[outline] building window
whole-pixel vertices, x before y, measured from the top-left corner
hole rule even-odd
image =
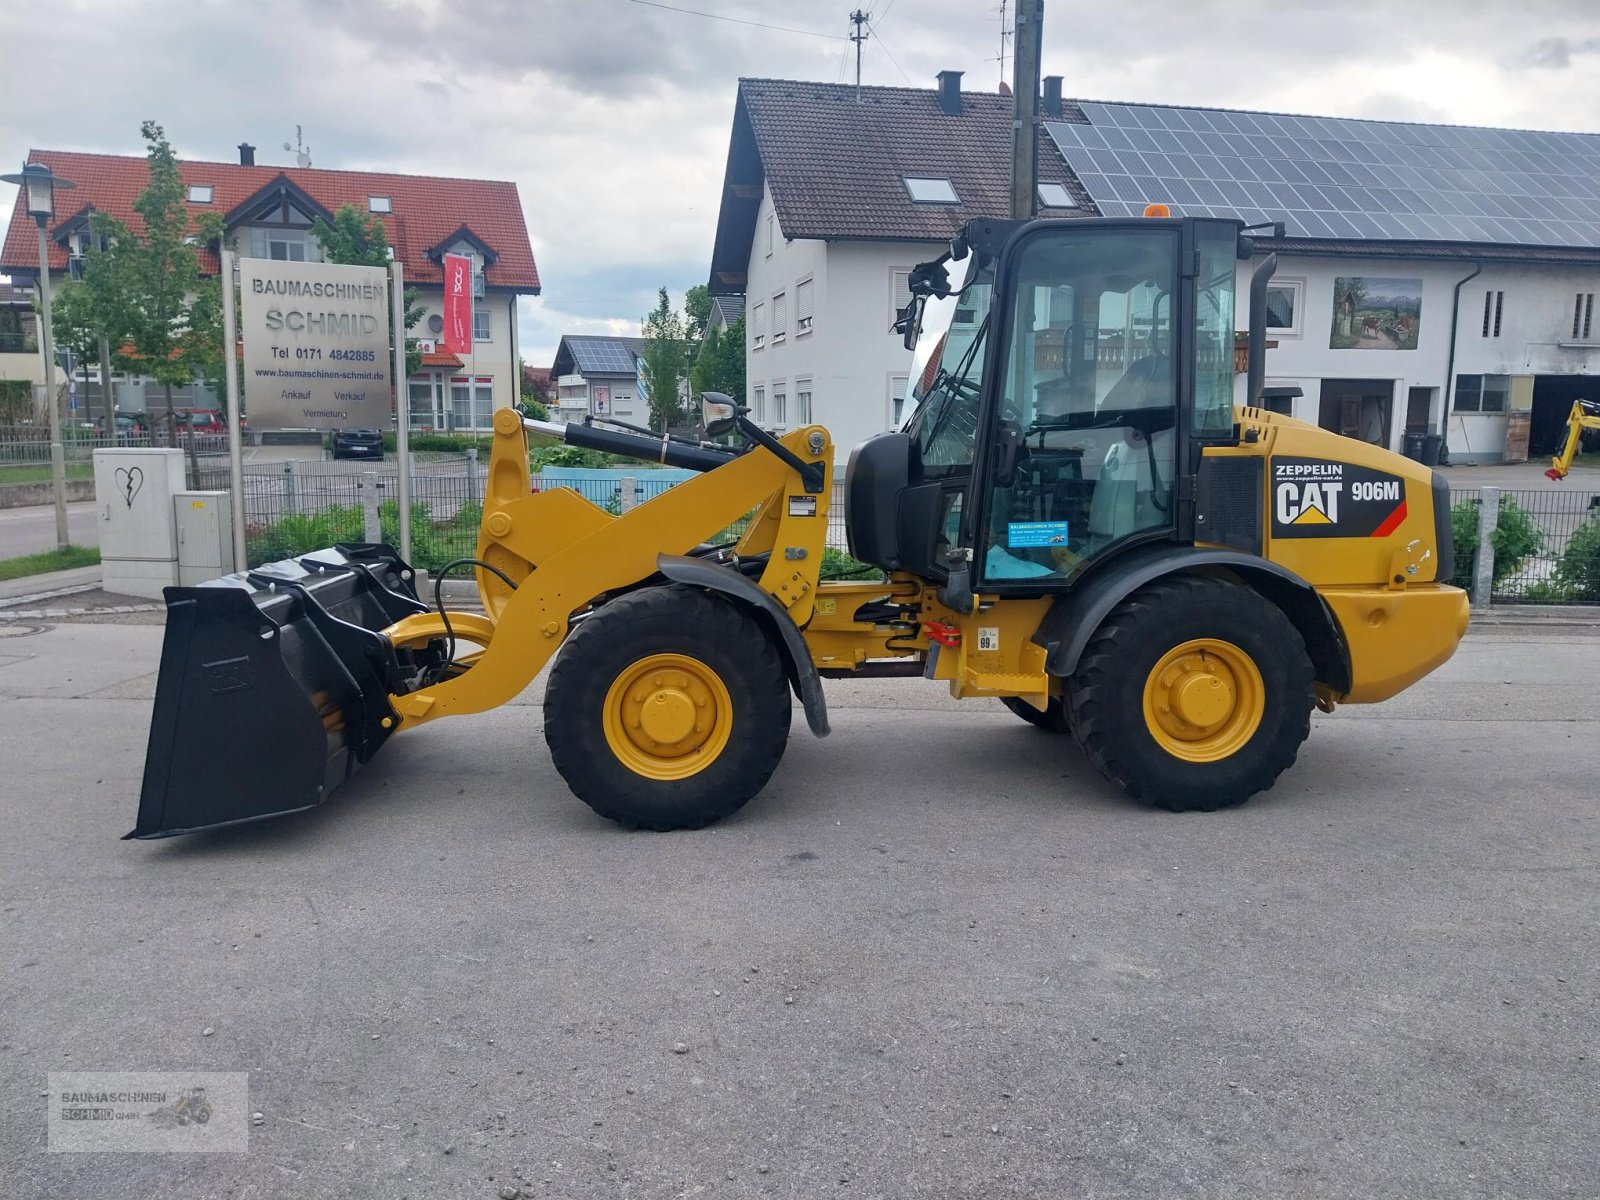
[[[778,293],[772,297],[771,324],[771,341],[773,345],[780,344],[785,340],[787,332],[787,298],[785,293]]]
[[[960,203],[959,198],[949,178],[903,176],[903,183],[912,202],[918,204],[941,205],[955,205]]]
[[[765,423],[765,389],[757,386],[753,391],[752,417],[757,425]]]
[[[894,336],[893,324],[900,314],[911,302],[911,294],[909,288],[909,269],[892,269],[890,273],[890,311],[887,331]]]
[[[773,423],[775,427],[785,428],[787,423],[787,404],[786,385],[774,385],[773,396]]]
[[[1504,295],[1504,291],[1485,291],[1482,330],[1482,337],[1500,337]]]
[[[765,228],[765,256],[770,258],[774,252],[775,236],[775,225],[774,216],[770,214],[766,217]]]
[[[432,381],[424,377],[413,377],[409,384],[409,404],[411,428],[434,428],[436,421],[434,402],[434,387]]]
[[[1304,280],[1276,280],[1268,287],[1266,327],[1283,336],[1299,336],[1301,332],[1302,300],[1304,288]]]
[[[764,320],[765,304],[757,303],[752,307],[750,324],[751,336],[751,350],[760,350],[765,343]]]
[[[814,280],[807,279],[796,283],[795,302],[796,307],[795,320],[797,337],[804,336],[812,331],[814,323]]]
[[[450,395],[450,424],[452,429],[485,429],[491,427],[493,412],[492,378],[486,377],[472,377],[456,376],[451,378]]]
[[[474,341],[492,341],[492,314],[487,308],[475,307],[473,311],[473,335]]]
[[[214,195],[214,189],[212,185],[190,185],[187,190],[187,198],[189,203],[198,204],[212,204]]]
[[[252,257],[270,259],[279,261],[318,262],[323,261],[320,246],[308,231],[257,227],[250,230],[250,252]]]
[[[368,211],[377,214],[388,214],[392,212],[392,200],[390,196],[384,195],[368,195]]]
[[[810,379],[796,380],[796,405],[795,418],[797,426],[805,426],[811,424],[813,420],[812,409],[812,385]]]
[[[888,379],[887,423],[890,430],[899,429],[906,416],[905,407],[909,376],[905,374],[891,374]]]
[[[1077,206],[1065,184],[1054,182],[1039,183],[1037,190],[1039,202],[1042,207],[1067,208],[1076,208]]]
[[[1592,322],[1595,297],[1595,293],[1577,293],[1576,297],[1572,333],[1573,340],[1591,340]]]
[[[1456,380],[1454,407],[1457,412],[1503,412],[1507,410],[1510,387],[1510,377],[1506,375],[1457,375]]]

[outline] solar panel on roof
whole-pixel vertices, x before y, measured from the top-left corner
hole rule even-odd
[[[1052,138],[1103,214],[1136,215],[1146,202],[1166,202],[1177,215],[1283,220],[1290,237],[1479,241],[1507,244],[1600,247],[1600,136],[1410,124],[1088,102],[1079,105],[1090,124],[1047,122]]]

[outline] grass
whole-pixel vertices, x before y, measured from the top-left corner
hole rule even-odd
[[[0,560],[0,582],[51,572],[95,565],[101,561],[99,548],[69,545],[64,548]]]
[[[51,468],[49,463],[26,463],[22,464],[0,464],[0,485],[19,484],[48,483],[51,478]],[[93,466],[89,463],[65,463],[65,477],[69,480],[87,480],[93,478]]]

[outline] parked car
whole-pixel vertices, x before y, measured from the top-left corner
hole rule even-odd
[[[381,431],[374,429],[342,429],[334,432],[332,442],[332,455],[334,459],[373,459],[382,460],[386,455]]]
[[[180,435],[187,434],[207,436],[226,434],[227,428],[221,414],[216,410],[204,408],[176,407],[172,410],[172,419]],[[163,410],[154,415],[157,430],[164,435],[167,425],[167,413]]]

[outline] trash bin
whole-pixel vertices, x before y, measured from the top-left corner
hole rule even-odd
[[[1429,433],[1423,436],[1420,461],[1424,465],[1430,467],[1437,467],[1440,463],[1444,440],[1442,435]]]
[[[1421,432],[1408,432],[1404,435],[1402,452],[1404,456],[1415,461],[1422,462],[1426,435]]]

